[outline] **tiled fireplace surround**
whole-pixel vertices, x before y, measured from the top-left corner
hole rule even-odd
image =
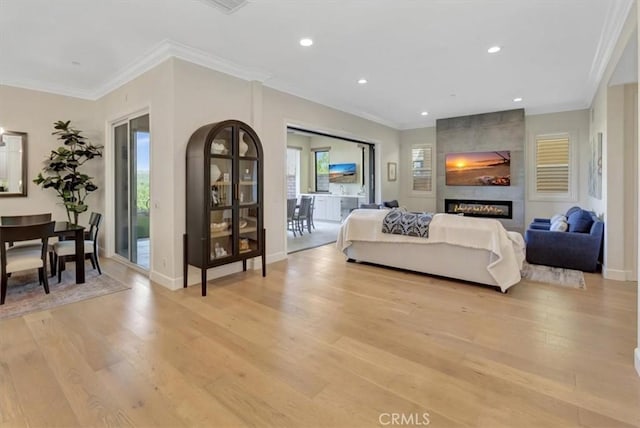
[[[436,125],[437,199],[437,212],[447,212],[446,200],[462,200],[465,205],[461,209],[470,211],[464,215],[485,215],[482,211],[488,212],[492,217],[497,219],[509,230],[524,232],[525,168],[524,164],[525,134],[524,109],[505,111],[437,120]],[[445,154],[451,153],[498,151],[509,150],[511,154],[511,186],[447,186],[445,182]],[[509,215],[495,215],[495,209],[503,210],[508,207]],[[481,206],[495,204],[493,208]]]

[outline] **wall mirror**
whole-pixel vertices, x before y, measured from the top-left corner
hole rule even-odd
[[[27,196],[27,133],[6,131],[0,134],[0,197],[22,197]]]

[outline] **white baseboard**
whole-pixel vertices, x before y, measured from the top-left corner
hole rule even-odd
[[[626,281],[629,279],[627,279],[631,272],[624,270],[606,268],[606,266],[603,270],[603,277],[607,279],[618,281]]]
[[[182,287],[182,278],[172,278],[160,273],[156,271],[151,271],[149,274],[149,279],[171,290],[176,290]]]
[[[640,347],[639,347],[637,348],[636,348],[634,353],[635,357],[634,360],[634,364],[636,371],[640,377]]]

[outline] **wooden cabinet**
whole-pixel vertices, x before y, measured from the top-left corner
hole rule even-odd
[[[250,126],[240,121],[230,120],[203,126],[193,133],[187,145],[186,162],[186,232],[184,236],[184,284],[186,288],[188,264],[201,269],[202,295],[206,295],[206,269],[242,260],[243,270],[246,270],[246,260],[260,256],[262,260],[262,275],[266,276],[265,253],[265,233],[263,225],[264,206],[263,195],[263,150],[258,136]]]

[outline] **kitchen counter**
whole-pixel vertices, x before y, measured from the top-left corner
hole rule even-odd
[[[348,216],[351,210],[358,208],[360,204],[366,201],[366,195],[347,195],[324,193],[307,193],[300,196],[315,196],[314,213],[314,219],[320,220],[341,221]]]

